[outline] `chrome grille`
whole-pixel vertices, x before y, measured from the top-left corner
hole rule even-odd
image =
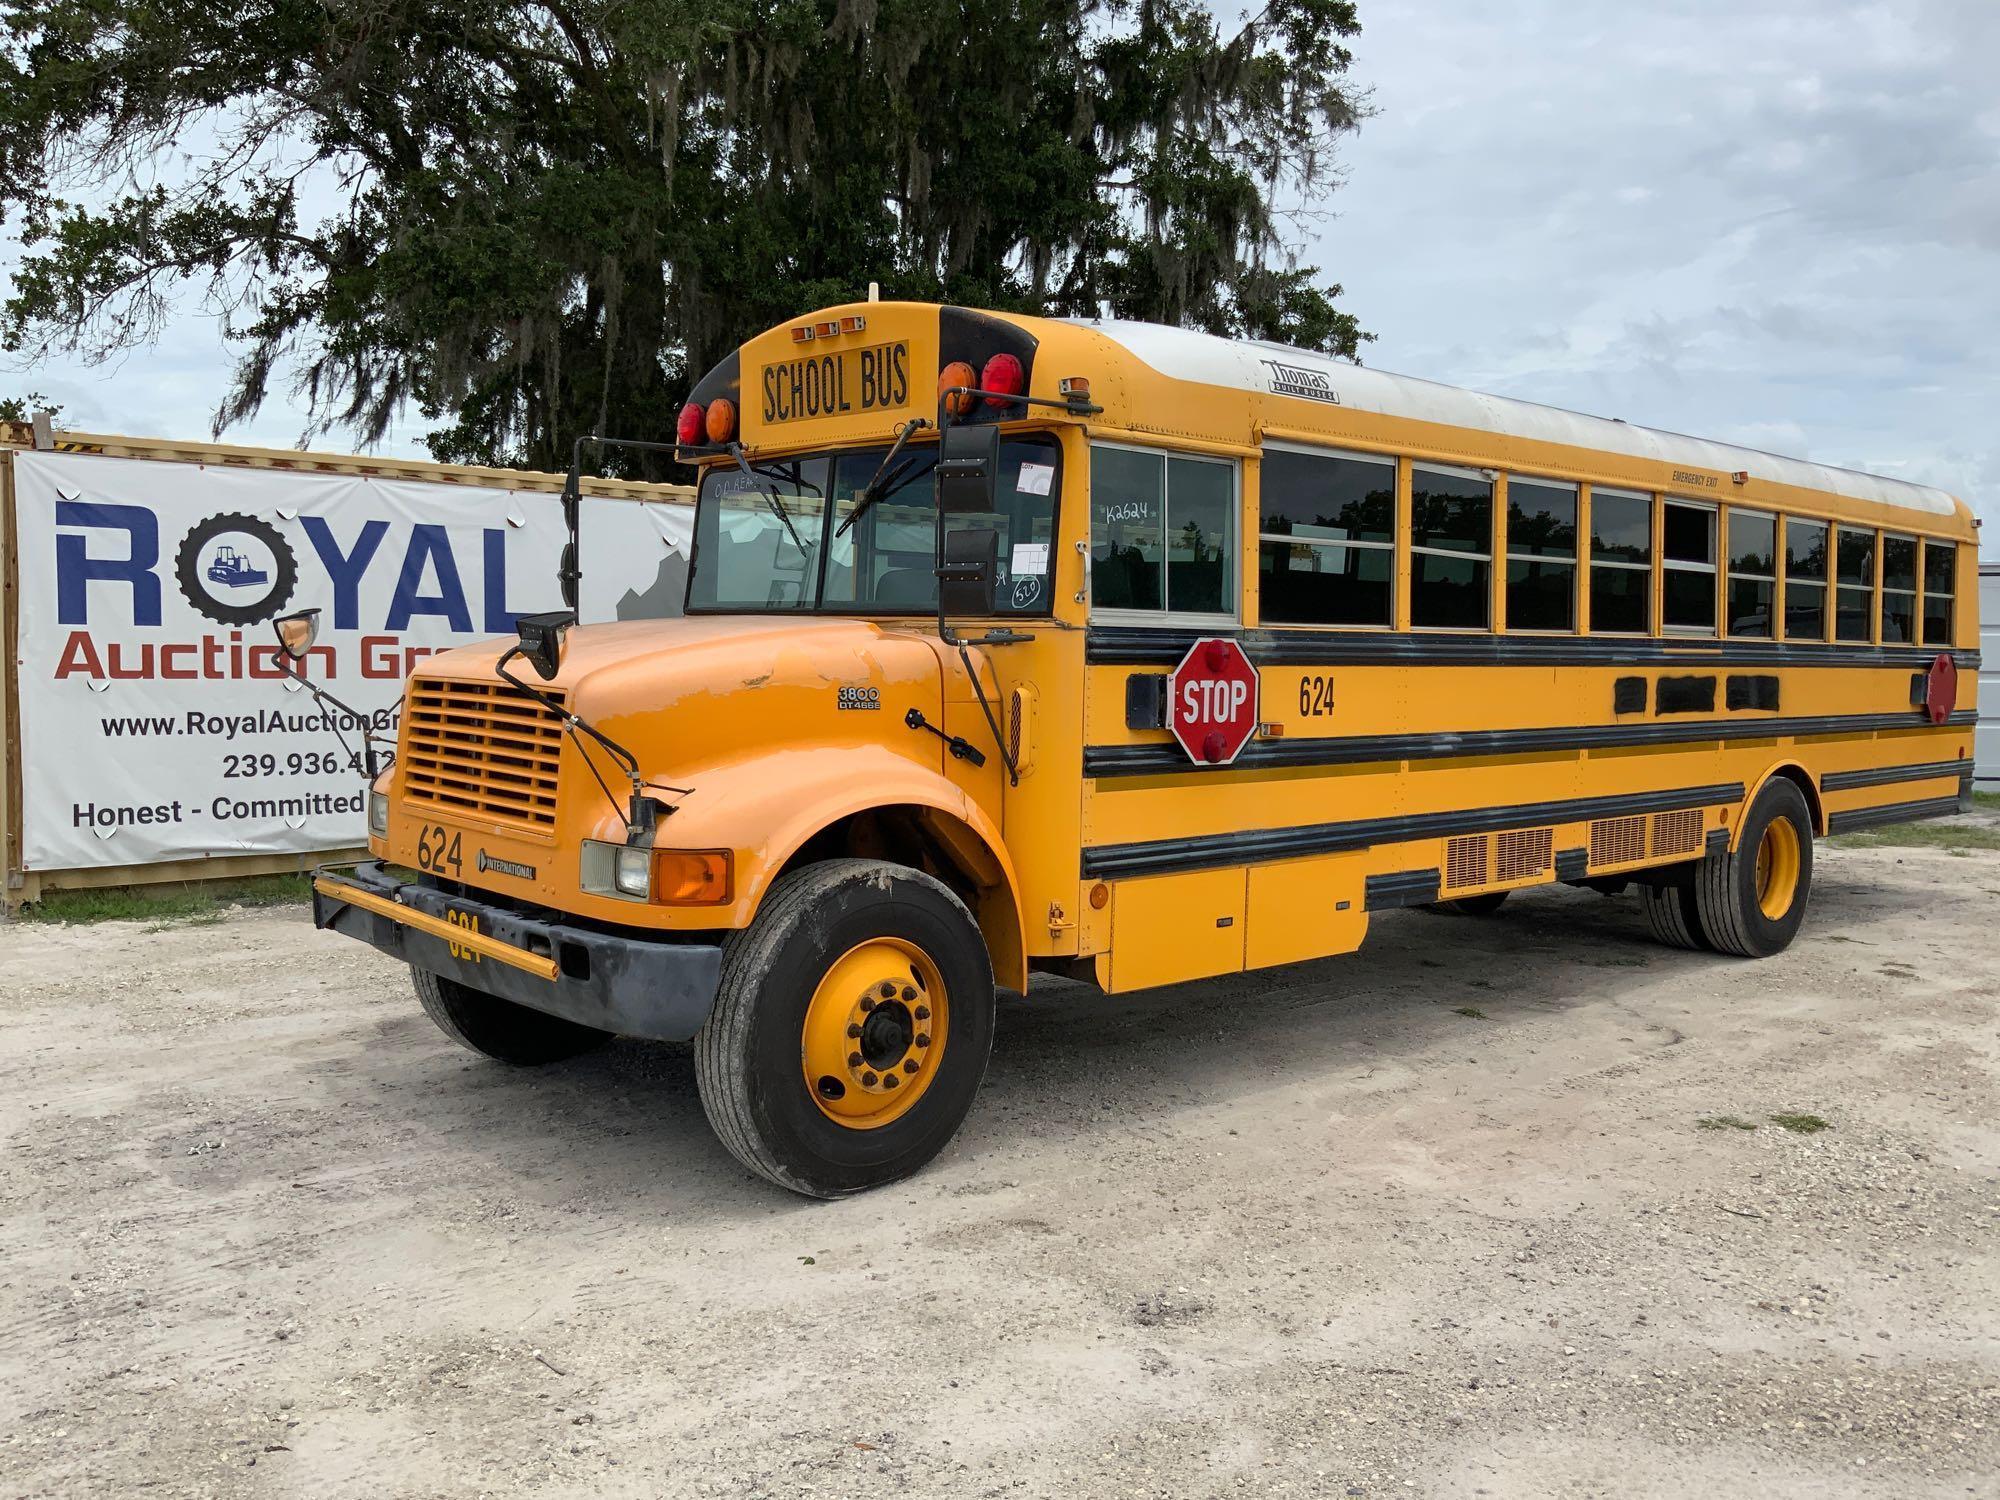
[[[419,677],[411,685],[400,750],[407,798],[446,810],[540,830],[553,826],[562,732],[560,719],[548,709],[501,683]],[[564,690],[546,689],[551,699],[566,701]]]

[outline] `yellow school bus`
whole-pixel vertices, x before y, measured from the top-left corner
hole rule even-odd
[[[680,415],[681,454],[701,475],[685,618],[574,628],[566,614],[523,618],[519,637],[434,657],[408,683],[398,754],[369,797],[372,861],[318,878],[315,920],[408,961],[424,1008],[460,1043],[518,1065],[561,1059],[616,1034],[692,1040],[705,1110],[732,1154],[787,1189],[833,1197],[898,1178],[932,1158],[966,1117],[986,1064],[1001,989],[1049,969],[1119,992],[1355,951],[1385,909],[1492,913],[1512,890],[1558,881],[1633,892],[1660,941],[1751,958],[1784,949],[1805,917],[1817,835],[1959,809],[1969,795],[1977,656],[1975,524],[1963,503],[1924,487],[1381,373],[1307,352],[1142,324],[1047,320],[923,304],[864,302],[819,311],[753,339],[700,381]],[[1231,717],[1189,733],[1207,700]]]

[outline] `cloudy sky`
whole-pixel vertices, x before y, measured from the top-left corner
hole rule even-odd
[[[1362,0],[1356,71],[1380,112],[1347,147],[1348,178],[1311,256],[1348,287],[1347,303],[1380,338],[1365,355],[1376,366],[1941,485],[1972,500],[1992,523],[1987,552],[2000,556],[2000,98],[2000,0],[1513,0]],[[45,391],[78,428],[201,437],[231,363],[212,322],[191,308],[157,345],[101,370],[62,365],[9,374],[9,389]],[[275,400],[233,439],[291,445],[305,425],[302,414]],[[417,452],[414,426],[385,446]]]

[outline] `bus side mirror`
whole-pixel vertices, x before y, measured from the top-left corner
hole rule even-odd
[[[293,662],[301,662],[316,640],[321,610],[311,608],[276,618],[273,623],[282,653]]]
[[[941,613],[948,616],[984,616],[994,613],[999,533],[990,527],[946,532],[944,539],[944,561],[937,569]]]
[[[943,430],[935,473],[937,507],[942,514],[992,514],[997,508],[1000,433],[998,427],[954,425]]]

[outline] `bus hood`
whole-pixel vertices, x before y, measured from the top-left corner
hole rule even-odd
[[[914,734],[902,722],[911,707],[935,719],[942,695],[943,669],[936,637],[892,625],[846,618],[728,615],[582,626],[569,630],[562,669],[545,684],[524,661],[509,663],[509,673],[564,697],[571,711],[634,752],[648,777],[671,776],[683,784],[702,767],[793,744],[823,748],[881,742],[931,755],[930,737]],[[418,665],[414,680],[494,682],[494,668],[512,641],[498,639],[445,652]]]

